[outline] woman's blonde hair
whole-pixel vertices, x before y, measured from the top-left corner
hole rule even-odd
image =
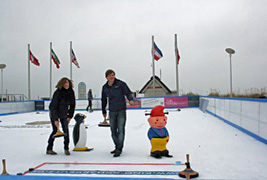
[[[73,84],[71,80],[66,77],[63,77],[63,78],[59,80],[56,86],[56,88],[61,89],[67,80],[69,83],[69,88],[73,88]]]

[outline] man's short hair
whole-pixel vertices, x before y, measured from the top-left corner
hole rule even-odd
[[[114,73],[115,76],[115,72],[113,70],[109,69],[105,72],[105,77],[106,77],[111,74]]]

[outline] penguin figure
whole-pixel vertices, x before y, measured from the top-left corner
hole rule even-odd
[[[89,151],[93,149],[94,148],[90,148],[86,147],[86,143],[87,137],[86,128],[84,124],[84,120],[86,117],[86,115],[79,113],[77,113],[74,118],[76,122],[76,123],[73,130],[73,139],[75,147],[74,147],[73,151]]]

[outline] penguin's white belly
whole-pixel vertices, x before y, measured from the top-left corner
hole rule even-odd
[[[75,147],[80,148],[85,147],[86,145],[87,136],[86,129],[84,124],[80,124],[79,131],[79,139],[76,145],[75,146]]]

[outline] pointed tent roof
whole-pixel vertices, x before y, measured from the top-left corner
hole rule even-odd
[[[166,92],[171,93],[171,90],[162,82],[158,76],[155,76],[155,83],[158,83]],[[153,75],[150,79],[144,86],[140,91],[139,93],[145,93],[145,92],[153,82]]]

